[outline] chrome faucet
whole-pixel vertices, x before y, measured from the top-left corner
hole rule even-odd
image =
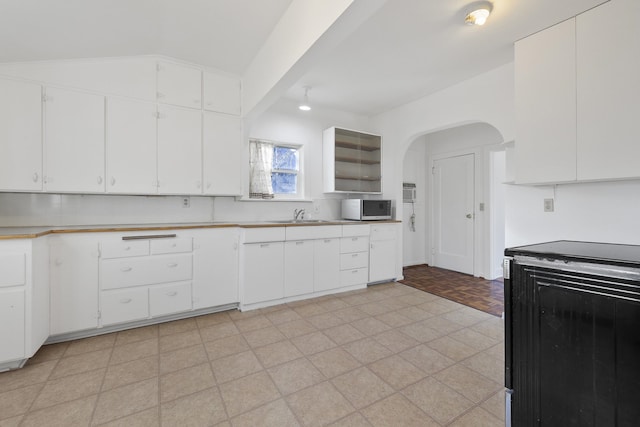
[[[294,212],[294,222],[299,220],[303,220],[304,219],[305,209],[295,209]]]

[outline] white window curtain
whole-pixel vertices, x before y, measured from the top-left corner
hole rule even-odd
[[[249,198],[270,199],[274,198],[273,188],[271,178],[273,159],[273,144],[261,141],[250,140],[250,179]]]

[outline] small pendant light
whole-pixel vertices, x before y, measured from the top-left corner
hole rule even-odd
[[[303,111],[310,111],[311,109],[309,102],[308,95],[308,90],[310,89],[309,85],[304,87],[305,90],[303,99],[298,108]]]

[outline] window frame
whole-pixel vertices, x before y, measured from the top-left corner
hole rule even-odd
[[[251,198],[248,193],[251,181],[247,181],[247,191],[243,199],[249,201],[271,201],[304,200],[305,196],[304,173],[304,145],[264,139],[260,138],[249,138],[247,142],[251,143],[252,141],[268,143],[273,145],[274,150],[279,147],[297,150],[298,156],[298,171],[294,171],[290,169],[272,169],[272,172],[295,174],[297,176],[296,183],[296,194],[286,193],[276,193],[274,187],[274,197],[270,199]],[[249,180],[252,178],[249,175]]]

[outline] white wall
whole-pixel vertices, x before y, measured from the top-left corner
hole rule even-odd
[[[640,180],[591,183],[569,184],[554,186],[529,187],[510,185],[506,191],[507,208],[506,213],[506,243],[507,247],[557,240],[574,240],[631,244],[640,244]],[[544,198],[555,198],[554,211],[545,213],[542,208]]]
[[[297,103],[289,100],[281,100],[265,112],[249,123],[245,123],[245,143],[251,138],[261,139],[303,145],[304,160],[305,201],[290,202],[270,201],[241,201],[234,198],[216,198],[214,205],[214,218],[218,220],[239,221],[291,219],[294,209],[304,208],[306,212],[305,218],[324,219],[340,219],[340,200],[346,196],[323,193],[322,144],[322,133],[324,129],[334,126],[365,131],[370,131],[369,119],[363,116],[315,107],[310,112],[302,112],[297,107]],[[241,166],[245,169],[244,178],[248,180],[248,153],[246,164]],[[245,189],[249,185],[245,181]]]
[[[428,231],[426,219],[427,195],[426,176],[426,143],[415,143],[406,152],[403,169],[403,182],[416,183],[416,199],[414,203],[404,203],[402,216],[403,256],[403,266],[423,264],[427,262],[426,255],[426,246],[425,239]],[[410,217],[415,212],[415,231],[410,228]]]
[[[402,193],[402,171],[406,150],[422,135],[471,123],[486,123],[495,128],[500,135],[500,142],[510,141],[514,139],[513,63],[500,67],[426,97],[420,99],[374,117],[372,121],[376,131],[383,136],[383,177],[383,197],[390,198],[400,201],[397,205],[396,218],[404,218],[404,207],[401,202]],[[403,260],[400,254],[397,265],[402,266]],[[399,242],[398,251],[401,255],[403,243]],[[489,269],[488,261],[482,265],[485,270]],[[402,277],[400,267],[397,276]]]

